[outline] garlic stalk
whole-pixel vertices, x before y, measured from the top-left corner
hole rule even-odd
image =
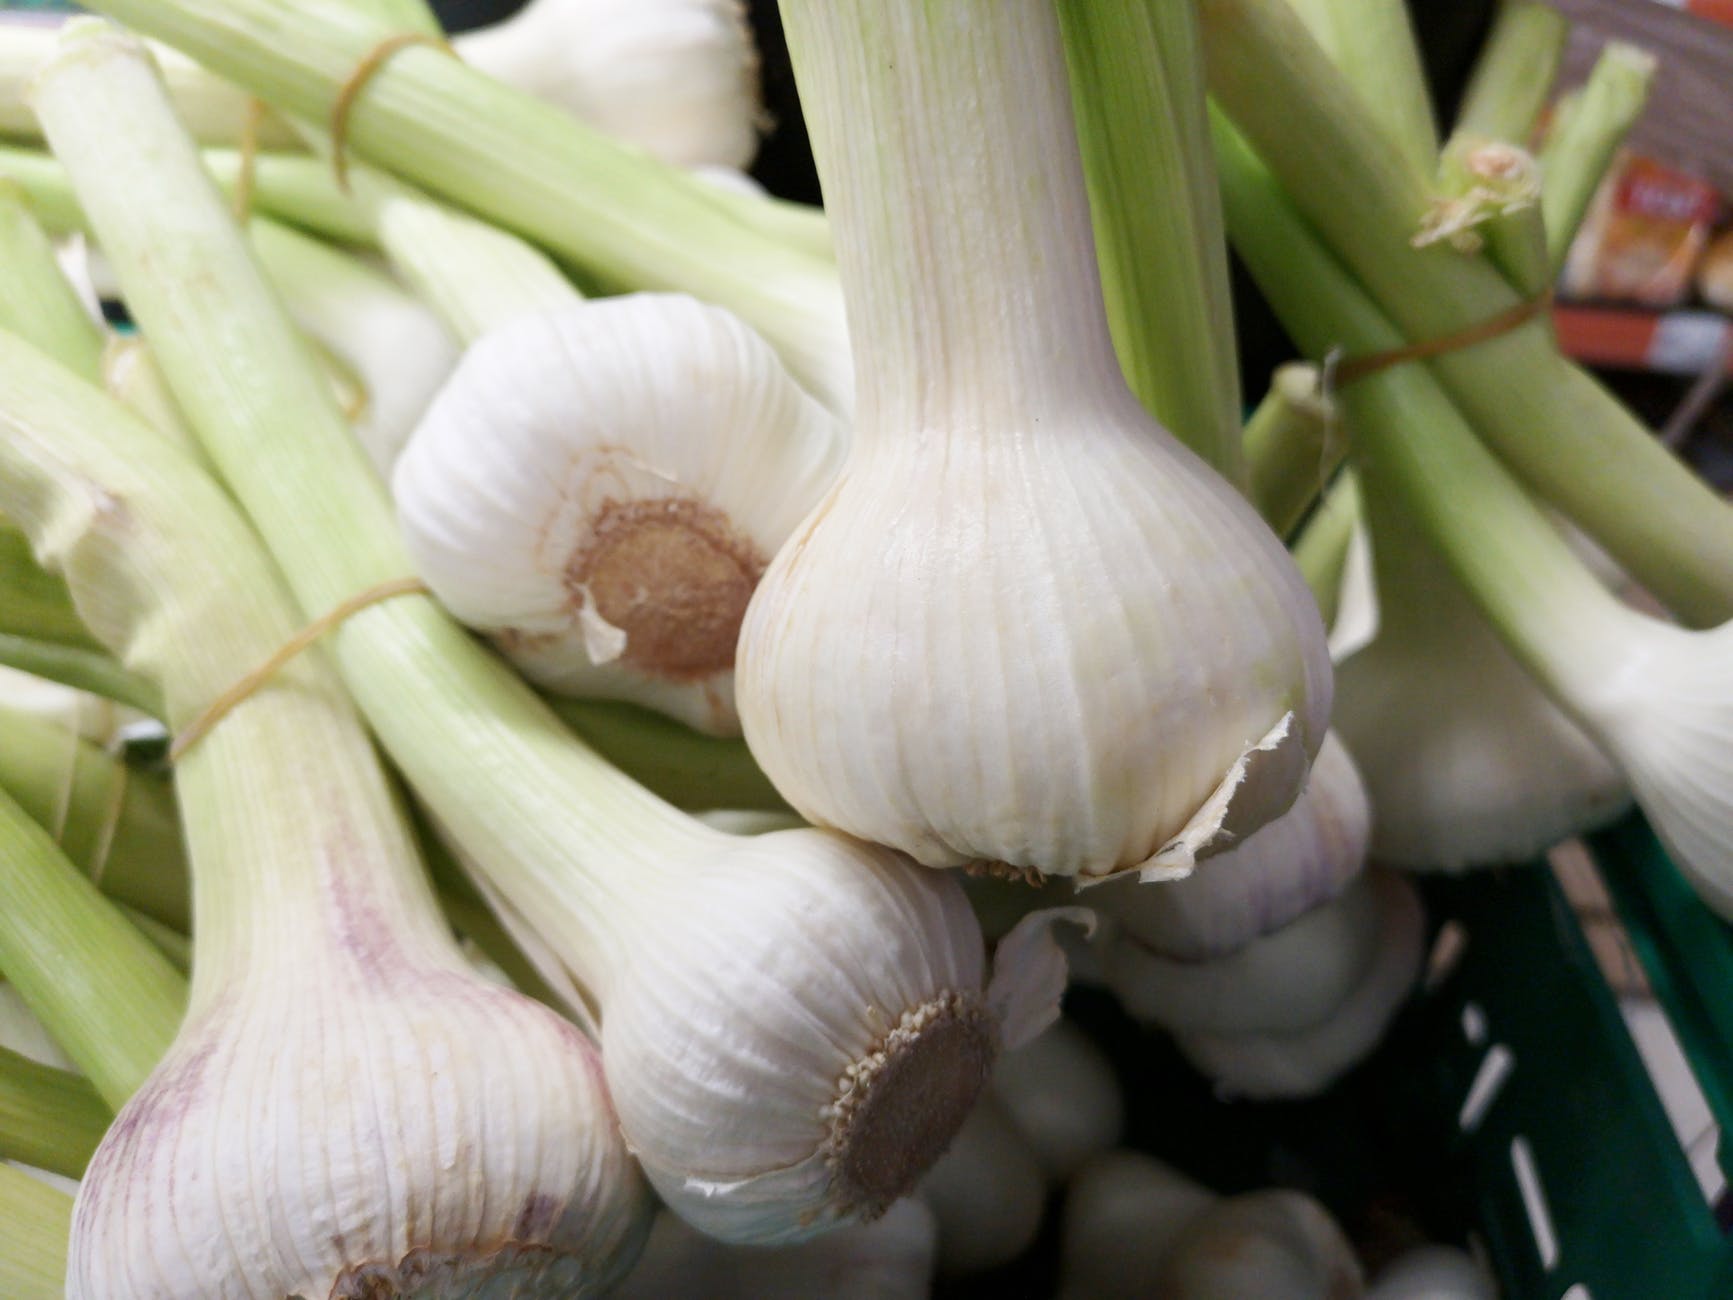
[[[697,1233],[672,1214],[659,1214],[635,1270],[611,1294],[615,1300],[663,1300],[675,1296],[703,1297],[709,1300],[909,1300],[928,1295],[935,1263],[936,1225],[931,1212],[916,1198],[905,1198],[871,1223],[850,1225],[812,1241],[780,1248],[730,1247]]]
[[[1378,904],[1375,956],[1347,997],[1323,1021],[1295,1032],[1237,1035],[1185,1031],[1174,1034],[1176,1044],[1193,1065],[1227,1091],[1254,1100],[1315,1096],[1373,1050],[1415,983],[1424,955],[1424,917],[1417,894],[1409,883],[1388,872],[1373,871],[1366,877]]]
[[[1112,1064],[1089,1037],[1069,1020],[1061,1019],[1020,1049],[1002,1054],[993,1074],[991,1093],[1035,1157],[1049,1181],[1060,1182],[1070,1178],[1081,1164],[1118,1142],[1124,1123],[1124,1104]]]
[[[151,43],[151,55],[160,68],[178,116],[193,136],[205,144],[235,145],[244,137],[249,111],[249,96],[167,45]],[[0,135],[15,140],[41,140],[41,127],[28,105],[28,87],[33,75],[54,49],[59,24],[0,20]],[[269,149],[296,148],[297,139],[280,117],[267,111],[255,126],[260,147]]]
[[[1039,1160],[1003,1108],[989,1092],[969,1115],[952,1144],[921,1181],[917,1195],[934,1215],[937,1226],[937,1265],[942,1273],[955,1276],[983,1272],[1013,1261],[1033,1243],[1041,1223],[1047,1184]]]
[[[1414,168],[1385,136],[1379,121],[1290,14],[1284,0],[1201,0],[1211,90],[1250,144],[1287,191],[1278,206],[1298,208],[1317,240],[1364,284],[1365,292],[1396,328],[1368,350],[1333,331],[1312,355],[1320,358],[1332,346],[1373,352],[1450,335],[1520,306],[1524,297],[1489,263],[1444,248],[1412,249],[1413,224],[1426,203],[1430,174]],[[1536,318],[1517,330],[1398,371],[1435,377],[1501,460],[1530,487],[1591,534],[1681,618],[1695,625],[1713,625],[1733,615],[1733,510],[1585,371],[1560,355],[1546,319]],[[1345,391],[1359,393],[1374,380],[1362,380]]]
[[[0,277],[0,328],[11,329],[66,357],[68,366],[89,378],[98,373],[105,340],[105,331],[58,268],[50,242],[28,206],[22,186],[0,172],[0,260],[6,265],[6,274]],[[0,48],[6,34],[14,29],[0,23]]]
[[[847,410],[853,396],[841,303],[834,273],[822,260],[788,248],[730,215],[703,182],[662,164],[436,50],[411,48],[396,55],[371,79],[349,118],[348,144],[354,153],[527,237],[614,288],[683,291],[735,312],[774,345],[801,383],[834,410]],[[142,32],[165,39],[286,111],[324,120],[339,88],[394,29],[389,23],[353,11],[339,0],[103,0],[96,7]]]
[[[1301,20],[1316,42],[1341,69],[1368,109],[1376,112],[1381,131],[1397,147],[1409,165],[1425,173],[1433,168],[1439,149],[1437,128],[1426,88],[1423,66],[1408,7],[1403,0],[1286,0],[1286,5]]]
[[[1525,145],[1545,106],[1570,35],[1570,22],[1552,6],[1532,0],[1500,0],[1495,18],[1464,94],[1453,132]]]
[[[1324,494],[1314,512],[1291,544],[1295,562],[1318,604],[1325,625],[1331,628],[1331,641],[1344,615],[1343,600],[1350,574],[1351,553],[1356,535],[1361,532],[1358,482],[1351,471],[1343,471]],[[1332,660],[1340,659],[1331,644]]]
[[[1090,892],[1087,901],[1140,950],[1181,963],[1210,962],[1230,955],[1336,897],[1364,865],[1370,818],[1365,786],[1346,748],[1332,730],[1312,767],[1308,787],[1288,812],[1250,837],[1244,844],[1220,854],[1184,880],[1146,884],[1131,880],[1110,882]]]
[[[1367,1292],[1368,1300],[1497,1300],[1497,1286],[1482,1267],[1466,1253],[1454,1248],[1434,1245],[1416,1248],[1402,1255],[1379,1272]]]
[[[1713,909],[1733,915],[1733,726],[1733,622],[1708,631],[1689,631],[1629,609],[1603,587],[1542,512],[1479,441],[1425,367],[1403,367],[1354,383],[1344,394],[1350,425],[1391,498],[1434,546],[1521,663],[1618,766],[1670,855]],[[1230,225],[1243,256],[1295,336],[1309,349],[1341,341],[1355,348],[1388,348],[1395,331],[1324,249],[1240,142],[1226,131],[1218,139]]]
[[[1201,1214],[1218,1201],[1215,1194],[1171,1167],[1137,1150],[1117,1149],[1094,1158],[1078,1172],[1067,1190],[1061,1228],[1060,1300],[1145,1300],[1161,1263]]]
[[[11,1161],[75,1177],[81,1174],[111,1121],[113,1113],[86,1079],[75,1073],[37,1062],[23,1054],[0,1046],[0,1162]]]
[[[73,1198],[0,1161],[0,1292],[12,1300],[62,1300],[66,1294],[67,1242],[73,1210]]]
[[[766,564],[834,478],[847,443],[839,422],[794,384],[771,349],[733,315],[682,295],[640,295],[583,303],[511,322],[474,343],[421,422],[392,479],[400,526],[417,571],[456,618],[488,634],[531,679],[557,692],[634,700],[712,734],[738,734],[733,667],[741,620]]]
[[[1364,771],[1373,807],[1372,855],[1383,864],[1411,869],[1455,870],[1530,860],[1560,840],[1611,821],[1629,808],[1630,794],[1617,768],[1589,736],[1558,708],[1512,655],[1439,558],[1374,481],[1367,496],[1381,617],[1376,638],[1338,665],[1335,724]]]
[[[1376,887],[1362,876],[1335,898],[1230,953],[1206,962],[1187,962],[1157,955],[1124,932],[1108,941],[1108,984],[1131,1015],[1180,1033],[1236,1035],[1295,1032],[1324,1022],[1364,977],[1380,944],[1381,911]],[[1165,888],[1158,884],[1138,888]]]
[[[7,982],[0,982],[0,1046],[17,1053],[36,1063],[67,1071],[76,1071],[73,1062],[35,1015],[15,985]]]
[[[453,1289],[507,1279],[586,1291],[617,1273],[636,1246],[646,1202],[616,1131],[592,1047],[544,1008],[472,976],[432,902],[390,786],[366,736],[326,669],[303,657],[203,737],[176,766],[193,867],[198,956],[187,1016],[169,1051],[107,1134],[82,1181],[75,1218],[69,1297],[351,1295],[401,1287],[410,1276]],[[5,380],[0,396],[0,480],[5,504],[68,579],[80,607],[121,657],[160,681],[171,723],[184,729],[209,701],[292,636],[300,620],[231,503],[186,457],[118,406],[17,341],[0,340]],[[59,95],[80,95],[79,75],[108,76],[118,40],[101,26],[74,28],[38,88],[50,133]],[[90,492],[115,506],[91,511]]]
[[[731,838],[678,814],[579,745],[526,685],[423,597],[401,596],[350,620],[328,641],[343,677],[385,748],[497,903],[571,972],[598,1011],[605,1068],[624,1135],[664,1199],[689,1222],[729,1240],[790,1241],[882,1209],[913,1185],[963,1121],[1001,1045],[1015,1046],[1051,1021],[1065,978],[1040,917],[1000,942],[990,982],[978,929],[959,887],[886,850],[813,829]],[[97,43],[55,74],[65,93],[39,95],[50,132],[183,410],[277,557],[304,610],[323,610],[410,569],[387,502],[186,140],[177,137],[149,73],[116,38],[103,38],[106,65],[73,79]]]
[[[1317,366],[1291,362],[1277,368],[1271,379],[1269,390],[1244,427],[1245,456],[1249,472],[1248,497],[1278,536],[1289,537],[1334,475],[1348,446],[1332,401],[1322,390],[1322,378]]]
[[[1351,1300],[1364,1294],[1364,1279],[1353,1249],[1327,1210],[1310,1196],[1290,1190],[1265,1190],[1225,1199],[1193,1220],[1151,1281],[1152,1293],[1169,1300],[1220,1300],[1224,1297],[1280,1297],[1284,1300]]]
[[[504,21],[454,36],[453,45],[465,63],[563,109],[578,118],[671,164],[746,167],[756,151],[758,133],[764,123],[758,83],[758,57],[741,0],[533,0]]]
[[[1564,267],[1573,240],[1618,149],[1643,112],[1659,65],[1655,56],[1638,47],[1614,40],[1605,46],[1585,85],[1559,110],[1538,155],[1543,177],[1541,208],[1551,266],[1555,274]]]
[[[1322,738],[1331,693],[1321,625],[1288,555],[1238,494],[1143,413],[1121,379],[1103,311],[1056,19],[1045,2],[965,3],[932,8],[796,1],[784,13],[836,232],[860,379],[855,441],[841,479],[767,570],[741,628],[737,684],[743,728],[756,758],[792,805],[809,820],[899,848],[930,867],[988,860],[1065,876],[1133,869],[1175,875],[1287,809]]]

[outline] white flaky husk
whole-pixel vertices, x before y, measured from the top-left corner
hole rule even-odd
[[[679,294],[637,294],[586,303],[510,322],[477,341],[427,412],[397,466],[393,487],[403,534],[420,574],[455,617],[485,633],[534,681],[559,693],[633,700],[713,734],[736,734],[734,655],[740,618],[766,564],[833,479],[847,445],[841,425],[794,382],[766,343],[731,314]]]
[[[1332,730],[1314,762],[1306,789],[1290,810],[1234,848],[1206,860],[1187,878],[1171,882],[1111,881],[1088,891],[1087,899],[1114,931],[1155,955],[1181,962],[1206,962],[1225,957],[1336,897],[1364,866],[1370,825],[1370,811],[1363,783],[1345,747]]]
[[[1362,875],[1336,898],[1221,958],[1203,962],[1180,961],[1151,952],[1127,933],[1109,941],[1106,960],[1108,984],[1131,1016],[1175,1031],[1233,1035],[1296,1032],[1327,1019],[1362,979],[1380,947],[1383,918],[1378,889]]]
[[[741,626],[738,690],[744,732],[762,768],[808,820],[898,848],[930,867],[996,862],[1056,875],[1098,876],[1131,869],[1178,877],[1285,811],[1298,794],[1329,717],[1330,671],[1318,611],[1287,553],[1238,492],[1149,418],[1124,386],[1107,329],[1056,19],[1045,3],[996,4],[989,22],[967,5],[879,8],[836,3],[792,5],[785,16],[835,233],[859,381],[855,441],[842,477],[773,560]]]
[[[1296,1032],[1234,1035],[1198,1032],[1176,1032],[1175,1043],[1197,1068],[1228,1092],[1255,1100],[1295,1098],[1317,1095],[1374,1049],[1413,987],[1424,957],[1425,923],[1421,903],[1412,885],[1393,873],[1373,870],[1366,878],[1378,897],[1380,930],[1374,960],[1344,1001],[1323,1021]]]
[[[937,1229],[932,1213],[916,1198],[905,1198],[873,1222],[850,1225],[810,1241],[786,1247],[732,1247],[701,1235],[672,1214],[658,1215],[636,1268],[612,1294],[615,1300],[670,1300],[674,1297],[701,1297],[705,1300],[910,1300],[928,1295],[934,1269]]]
[[[452,42],[459,56],[468,63],[666,161],[678,165],[744,168],[751,162],[765,118],[759,96],[758,56],[741,0],[534,0],[502,23],[457,35]]]

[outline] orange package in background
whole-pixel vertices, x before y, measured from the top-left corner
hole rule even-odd
[[[1569,253],[1560,284],[1566,296],[1583,299],[1607,299],[1656,308],[1676,306],[1689,295],[1696,266],[1703,253],[1720,208],[1720,199],[1712,185],[1692,174],[1627,151],[1602,186]]]

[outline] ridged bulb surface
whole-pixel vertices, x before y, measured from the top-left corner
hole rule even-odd
[[[842,427],[795,383],[765,341],[730,313],[682,295],[638,294],[571,306],[510,322],[475,343],[429,409],[397,465],[393,485],[402,532],[418,571],[454,616],[487,634],[531,679],[559,693],[633,700],[713,734],[738,734],[733,667],[740,620],[767,562],[834,478],[846,447]]]
[[[1330,670],[1317,608],[1281,545],[1232,488],[1153,424],[1124,390],[1018,428],[857,440],[841,480],[771,563],[742,624],[737,684],[743,726],[754,755],[789,802],[811,821],[896,847],[931,867],[995,861],[1054,875],[1099,875],[1146,865],[1169,851],[1177,874],[1288,809],[1325,734],[1331,698]],[[1244,760],[1244,780],[1220,807]]]
[[[626,1138],[660,1195],[685,1221],[722,1240],[769,1245],[798,1240],[854,1218],[873,1217],[909,1190],[950,1141],[982,1090],[1001,1045],[1020,1042],[1056,1016],[1065,969],[1039,917],[1002,942],[991,984],[979,929],[956,881],[925,872],[889,851],[815,830],[792,830],[732,841],[720,836],[704,853],[704,869],[672,876],[642,915],[626,956],[601,992],[603,1054]],[[766,923],[766,915],[800,917],[798,925]]]
[[[1360,775],[1335,731],[1330,731],[1312,766],[1306,789],[1288,812],[1253,834],[1240,845],[1205,861],[1190,877],[1170,882],[1113,881],[1089,892],[1086,902],[1115,924],[1118,935],[1163,958],[1184,962],[1205,962],[1225,957],[1335,898],[1364,867],[1370,826],[1370,809]]]
[[[456,36],[453,43],[462,60],[668,162],[681,166],[712,165],[743,168],[753,159],[765,115],[759,97],[759,60],[741,0],[534,0],[503,24]]]
[[[575,1029],[539,1005],[459,969],[406,961],[382,947],[273,973],[271,979],[233,985],[188,1023],[146,1085],[124,1106],[90,1164],[76,1204],[67,1293],[73,1300],[258,1299],[359,1300],[381,1297],[599,1296],[630,1265],[650,1224],[651,1200],[619,1137],[595,1050]]]
[[[1560,840],[1611,821],[1629,807],[1630,792],[1617,767],[1586,733],[1546,696],[1462,593],[1431,585],[1402,597],[1405,602],[1426,602],[1427,611],[1386,615],[1378,637],[1338,666],[1334,725],[1361,767],[1374,812],[1370,851],[1376,861],[1405,869],[1457,871],[1530,859]]]

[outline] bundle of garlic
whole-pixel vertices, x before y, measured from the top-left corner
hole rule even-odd
[[[739,840],[678,815],[576,743],[522,684],[419,596],[403,595],[351,617],[333,637],[338,669],[383,743],[478,879],[570,995],[573,1012],[599,1015],[602,1058],[624,1134],[660,1193],[683,1217],[726,1239],[789,1241],[882,1209],[913,1185],[962,1123],[1002,1045],[1014,1046],[1049,1021],[1064,973],[1039,916],[1000,943],[990,983],[978,930],[954,881],[923,872],[890,851],[808,829]],[[361,592],[399,583],[408,566],[382,494],[184,137],[174,128],[148,68],[123,40],[101,35],[61,66],[38,97],[48,131],[182,410],[272,550],[305,610],[329,610]],[[108,129],[126,118],[128,139]]]

